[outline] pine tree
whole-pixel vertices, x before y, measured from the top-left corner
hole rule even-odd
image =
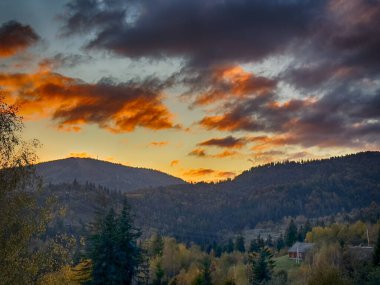
[[[194,285],[212,285],[211,272],[211,260],[207,257],[202,261],[201,268],[201,272],[192,283]]]
[[[253,285],[263,284],[265,282],[271,280],[273,272],[274,265],[273,256],[269,249],[267,247],[260,249],[260,252],[251,254],[249,258],[251,268],[250,280],[250,284]]]
[[[234,244],[232,240],[233,239],[229,239],[227,244],[226,247],[226,252],[229,253],[233,252],[234,248]]]
[[[280,235],[276,242],[276,249],[279,251],[283,248],[285,247],[285,243],[283,237],[283,236],[281,233]]]
[[[238,236],[236,239],[235,246],[235,250],[242,252],[245,252],[245,241],[243,236]]]
[[[266,241],[266,245],[271,248],[272,247],[274,246],[272,236],[269,234]]]
[[[305,232],[303,227],[302,224],[298,230],[297,235],[297,241],[303,242],[304,241],[306,234],[305,236]]]
[[[253,253],[254,252],[258,252],[260,248],[258,244],[256,239],[252,239],[254,240],[251,240],[249,250],[249,252]]]
[[[285,238],[285,242],[288,247],[292,246],[297,239],[297,227],[294,222],[292,218],[289,224],[287,230],[286,228]]]
[[[119,263],[122,283],[120,284],[129,284],[132,280],[133,276],[135,276],[137,272],[137,269],[141,261],[141,250],[137,244],[137,240],[141,235],[140,231],[133,227],[133,220],[131,214],[131,210],[129,205],[125,199],[123,207],[120,217],[117,219],[116,240],[117,248],[118,252],[117,257]]]
[[[100,220],[97,226],[97,232],[92,237],[90,241],[90,246],[88,255],[91,259],[93,264],[92,269],[92,280],[91,284],[128,285],[132,283],[132,279],[136,275],[139,264],[141,260],[141,251],[137,244],[137,239],[140,235],[139,231],[133,227],[132,219],[129,205],[125,202],[121,213],[118,217],[111,208],[105,218]]]

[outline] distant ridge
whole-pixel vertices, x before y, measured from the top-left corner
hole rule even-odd
[[[104,202],[107,206],[119,207],[126,196],[136,216],[136,223],[145,233],[159,231],[160,233],[191,241],[202,241],[205,237],[199,233],[206,233],[213,239],[225,237],[225,233],[234,233],[247,229],[251,229],[261,222],[277,223],[288,217],[301,216],[312,219],[338,216],[351,218],[353,212],[358,217],[369,212],[361,209],[371,209],[373,218],[376,222],[380,216],[380,156],[380,152],[362,152],[360,153],[326,159],[301,162],[279,162],[256,167],[246,171],[232,180],[219,183],[205,183],[174,185],[155,188],[148,188],[125,194],[110,191],[91,185],[75,183],[46,186],[46,194],[54,193],[62,205],[68,209],[68,215],[65,219],[65,223],[79,232],[83,229],[83,225],[93,220],[96,208]],[[65,169],[56,167],[58,169],[65,173]],[[188,233],[192,233],[190,239]],[[77,160],[82,162],[87,160]]]
[[[69,158],[41,163],[36,166],[37,172],[43,179],[45,184],[52,183],[50,184],[70,183],[76,180],[81,183],[89,182],[98,185],[123,192],[132,192],[144,188],[166,186],[187,183],[181,179],[156,170],[141,168],[131,167],[99,160],[88,158]]]

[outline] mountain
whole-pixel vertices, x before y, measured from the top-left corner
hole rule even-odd
[[[314,161],[273,163],[249,169],[231,181],[209,184],[203,183],[162,186],[157,188],[145,189],[124,194],[110,191],[91,185],[81,185],[76,183],[47,186],[48,193],[53,193],[68,209],[69,214],[61,224],[70,225],[71,230],[75,229],[71,225],[80,225],[81,228],[94,218],[94,214],[97,208],[107,206],[119,207],[122,200],[126,197],[134,210],[137,224],[145,232],[156,231],[183,239],[191,240],[223,237],[225,233],[238,232],[248,228],[254,228],[258,223],[270,221],[277,223],[285,217],[302,215],[309,218],[316,218],[334,215],[368,207],[374,202],[380,205],[380,152],[365,152],[346,156]]]
[[[132,192],[142,188],[146,188],[164,186],[179,184],[185,184],[186,182],[178,178],[159,171],[148,169],[131,167],[99,160],[87,158],[68,158],[64,159],[41,163],[36,166],[37,173],[43,177],[44,183],[58,184],[63,183],[70,183],[75,180],[80,183],[90,182],[114,190],[125,192]]]

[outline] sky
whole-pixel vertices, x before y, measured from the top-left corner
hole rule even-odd
[[[380,150],[380,0],[162,0],[151,1],[145,0],[1,0],[0,5],[0,94],[8,104],[17,104],[25,123],[25,138],[38,138],[42,145],[37,151],[41,162],[69,157],[90,157],[131,166],[156,169],[190,181],[217,181],[230,178],[253,166],[275,161],[316,159],[369,150]]]

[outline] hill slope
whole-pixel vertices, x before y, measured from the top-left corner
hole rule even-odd
[[[115,190],[119,190],[123,192],[131,192],[143,188],[156,187],[187,183],[182,180],[159,171],[149,169],[129,167],[120,164],[116,164],[89,158],[66,158],[68,159],[57,160],[43,163],[36,165],[37,173],[43,177],[45,183],[57,184],[64,183],[71,183],[74,179],[81,183],[90,182],[94,184],[103,186]]]
[[[367,152],[347,156],[303,163],[290,162],[264,165],[245,172],[232,181],[215,184],[204,184],[206,183],[175,185],[141,190],[125,194],[135,211],[137,224],[146,232],[155,229],[162,233],[176,236],[180,238],[200,235],[204,239],[204,232],[209,236],[223,236],[223,232],[235,232],[248,228],[253,228],[258,222],[267,221],[279,222],[283,217],[302,215],[311,218],[333,215],[339,212],[347,213],[355,209],[367,207],[374,201],[380,206],[380,152]],[[94,209],[99,205],[98,201],[108,206],[112,205],[117,207],[123,199],[124,195],[107,191],[91,185],[80,185],[73,183],[51,186],[48,190],[58,196],[60,201],[69,209],[65,224],[85,224],[94,217]],[[82,222],[78,222],[79,216]]]
[[[197,232],[202,231],[216,233],[223,231],[237,231],[247,228],[253,228],[258,222],[267,221],[280,221],[283,217],[302,215],[312,218],[335,214],[339,212],[349,212],[356,208],[368,207],[373,201],[380,205],[380,152],[368,152],[342,157],[302,163],[291,162],[266,165],[249,170],[230,182],[215,184],[204,184],[173,186],[152,190],[148,189],[141,192],[137,195],[130,195],[130,201],[135,206],[136,216],[145,225],[155,226],[159,229],[168,232],[178,232],[180,228],[187,232]]]

